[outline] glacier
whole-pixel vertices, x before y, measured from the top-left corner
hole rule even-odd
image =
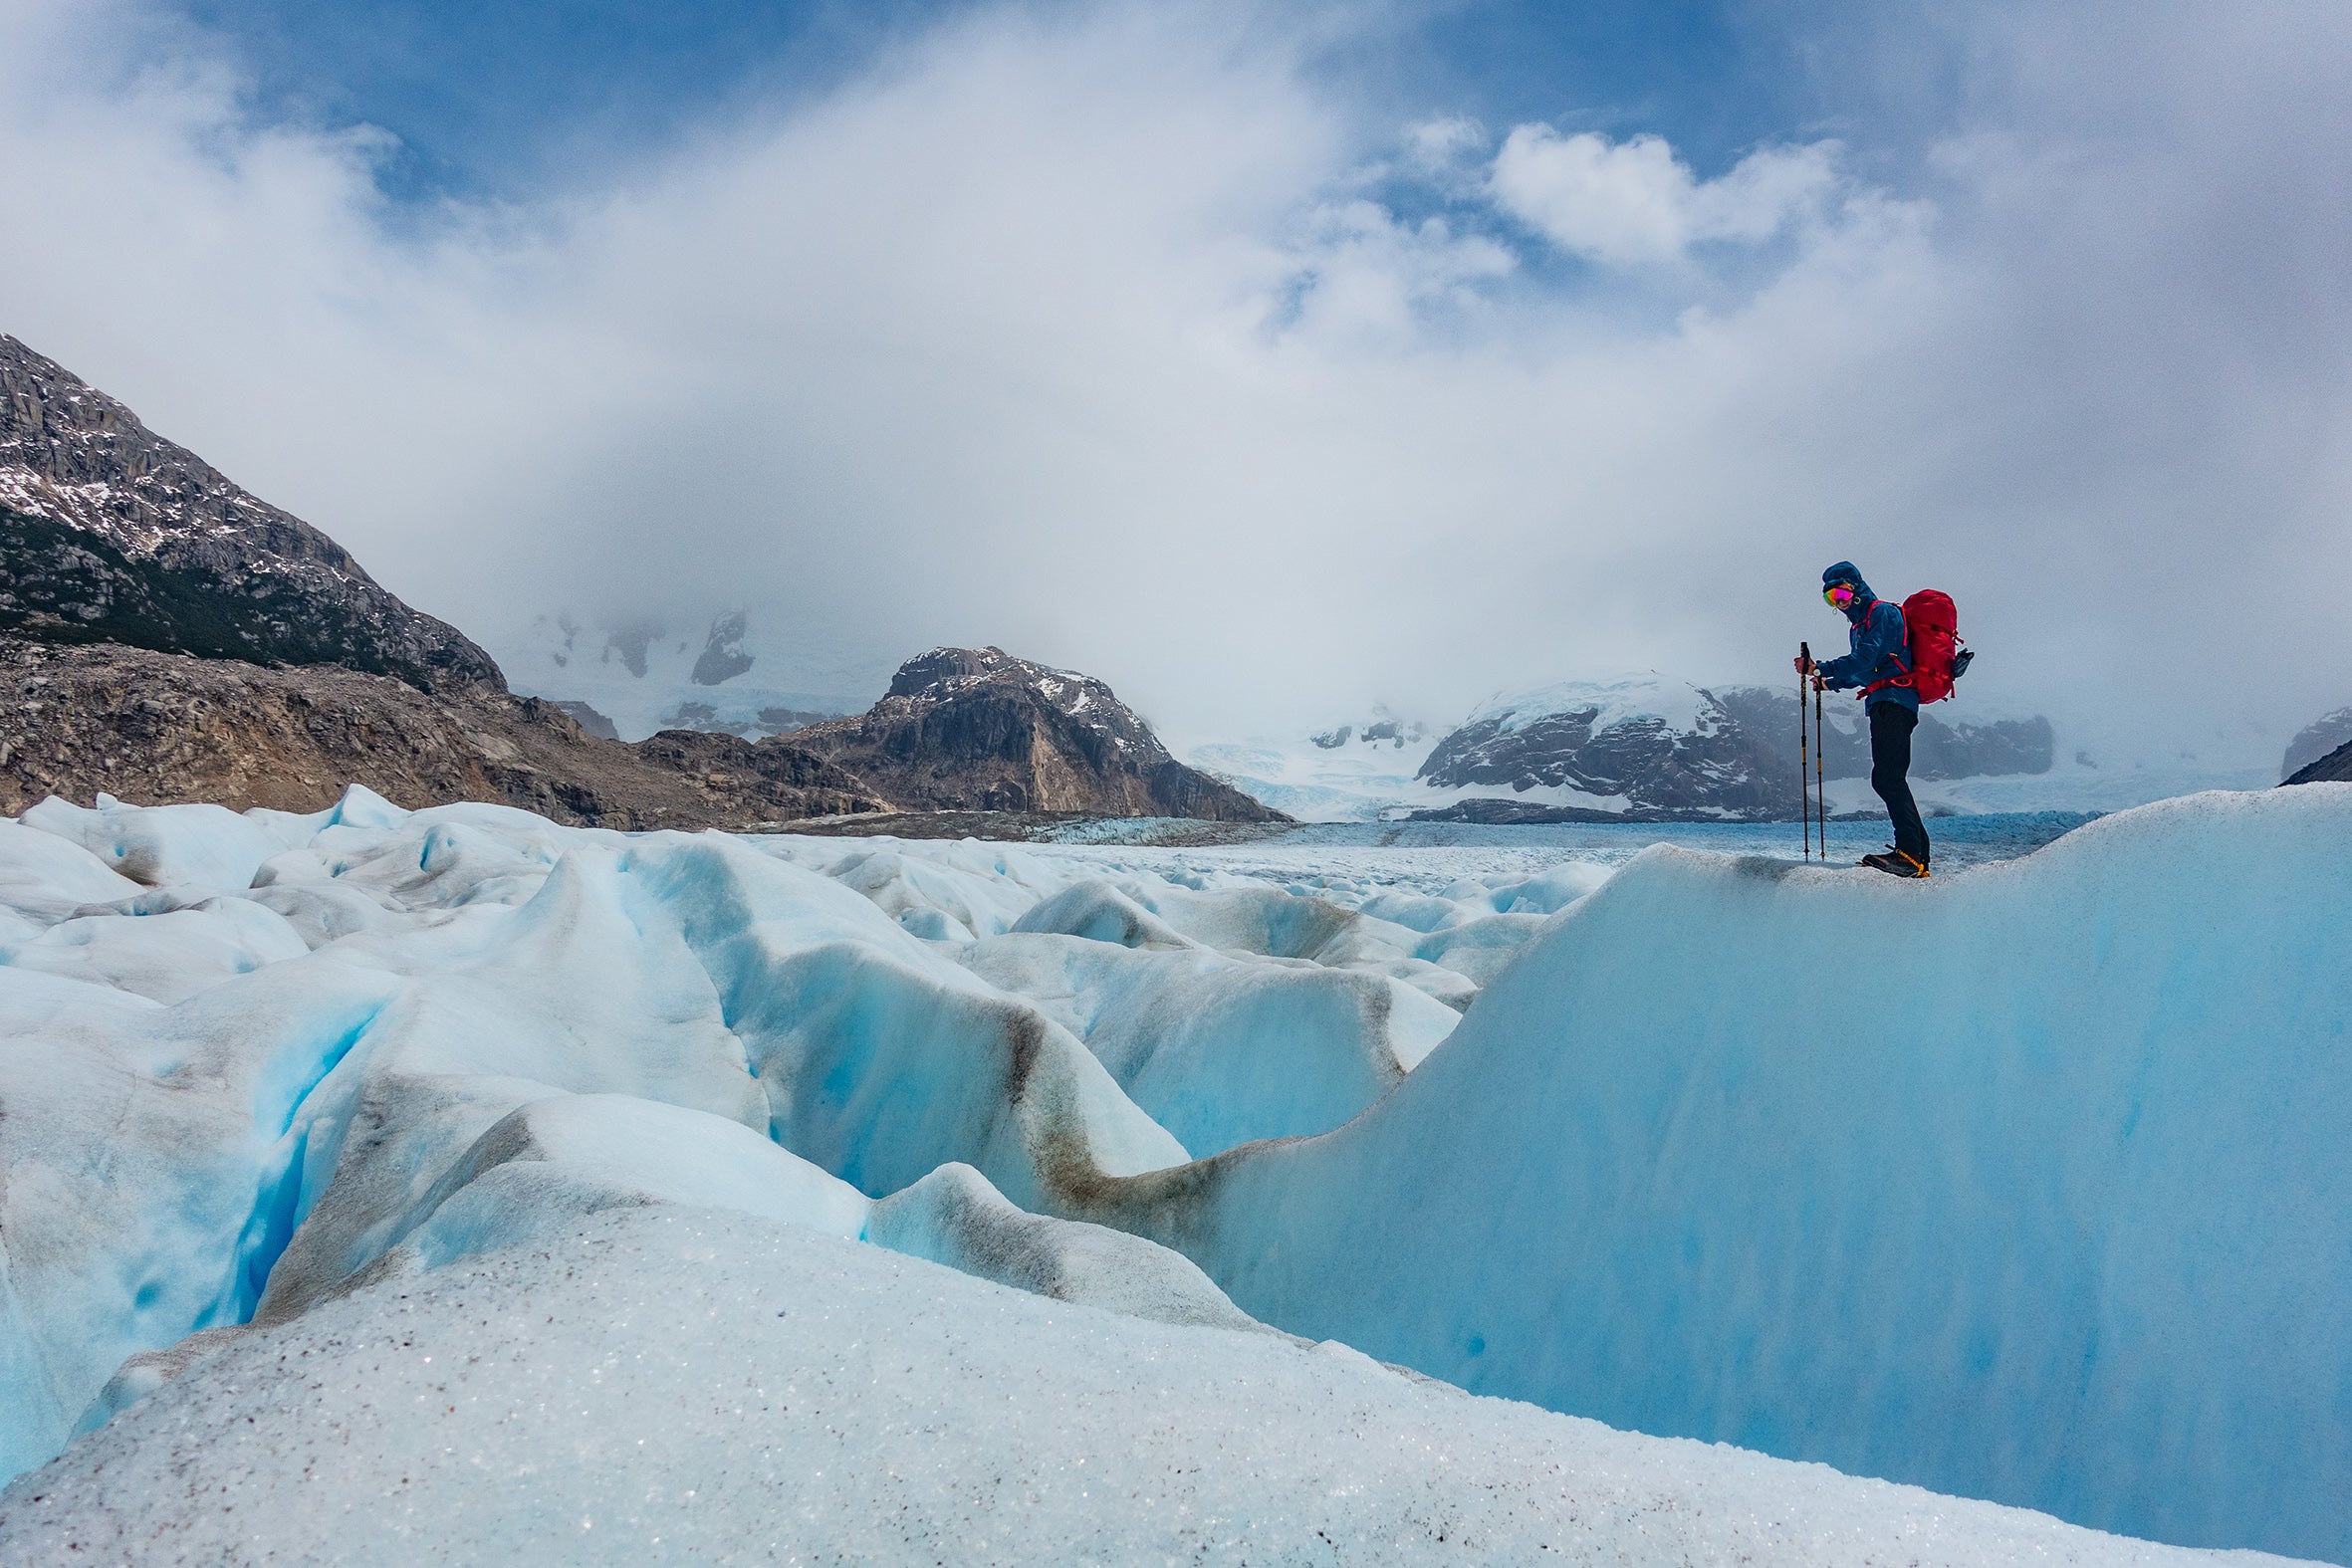
[[[793,1550],[1010,1561],[1170,1554],[1497,1559],[1562,1545],[1625,1561],[2188,1560],[2142,1540],[2352,1559],[2352,1192],[2343,1134],[2352,1123],[2352,784],[2190,797],[2100,819],[2031,854],[1912,885],[1761,855],[1540,842],[1197,848],[606,833],[478,803],[407,812],[360,789],[314,815],[48,801],[0,825],[0,1560],[149,1553],[550,1554],[598,1561]]]

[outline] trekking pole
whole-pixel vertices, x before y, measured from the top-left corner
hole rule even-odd
[[[1825,739],[1822,726],[1822,684],[1818,671],[1812,671],[1814,735],[1813,760],[1816,774],[1814,796],[1819,815],[1818,841],[1822,862],[1827,862],[1825,784]]]
[[[1805,696],[1811,662],[1808,643],[1800,640],[1800,657],[1798,711],[1800,739],[1800,798],[1803,823],[1803,856],[1808,862],[1811,858],[1812,803],[1810,795],[1808,734],[1805,711]]]

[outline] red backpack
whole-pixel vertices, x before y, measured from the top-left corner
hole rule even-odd
[[[1908,675],[1872,684],[1864,695],[1891,685],[1911,686],[1923,705],[1952,697],[1955,679],[1964,672],[1973,656],[1957,634],[1957,609],[1952,597],[1937,589],[1922,589],[1909,596],[1900,606],[1906,624]]]

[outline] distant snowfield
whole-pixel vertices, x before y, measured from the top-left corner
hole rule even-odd
[[[556,1560],[1349,1561],[2165,1562],[2198,1556],[2081,1528],[2342,1558],[2352,1554],[2352,1382],[2351,969],[2352,785],[2191,798],[2094,822],[2036,854],[1915,884],[1774,860],[1562,836],[1176,849],[594,832],[481,804],[405,813],[357,789],[319,815],[47,803],[0,825],[0,1560]]]
[[[1537,785],[1521,791],[1508,785],[1435,786],[1415,776],[1443,732],[1406,745],[1354,741],[1326,751],[1307,740],[1290,743],[1269,740],[1196,746],[1185,753],[1184,762],[1229,783],[1268,805],[1307,822],[1364,822],[1452,805],[1467,799],[1498,798],[1539,805],[1618,813],[1628,810],[1632,803],[1624,793],[1598,794],[1563,785]]]

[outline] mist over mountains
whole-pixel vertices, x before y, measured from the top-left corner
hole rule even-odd
[[[665,729],[697,730],[757,740],[866,709],[890,684],[893,662],[844,658],[740,607],[700,615],[640,613],[603,618],[565,609],[536,617],[526,633],[502,644],[502,664],[516,688],[592,711],[584,724],[607,724],[620,739],[635,741]]]
[[[1180,756],[1273,807],[1309,820],[1365,820],[1433,811],[1484,820],[1793,818],[1797,812],[1799,765],[1794,687],[1695,682],[1652,671],[1501,693],[1468,714],[1396,713],[1378,703],[1283,734],[1237,735],[1238,725],[1178,744]],[[884,663],[845,659],[777,633],[762,613],[736,608],[691,616],[592,619],[568,613],[542,617],[507,667],[519,688],[557,701],[587,726],[634,739],[668,728],[759,738],[787,734],[870,706],[892,679]],[[1954,702],[1925,710],[1915,739],[1913,779],[1929,811],[2110,810],[2205,787],[2258,787],[2278,780],[2262,766],[2181,755],[2153,745],[2116,752],[2037,713],[1999,706],[1966,685]],[[1867,733],[1850,695],[1825,700],[1826,780],[1834,786],[1858,784],[1869,772]],[[1832,787],[1836,810],[1869,814],[1877,805],[1865,788]],[[2321,721],[2297,747],[2306,752],[2332,721]]]
[[[199,799],[296,813],[328,809],[356,784],[397,801],[489,800],[578,824],[625,829],[744,827],[825,816],[951,809],[1267,821],[1281,814],[1180,764],[1101,683],[983,650],[936,649],[900,667],[886,699],[860,718],[785,706],[771,690],[737,687],[752,717],[732,730],[711,703],[687,700],[631,745],[593,705],[514,694],[490,656],[455,630],[387,593],[324,533],[251,495],[185,449],[154,435],[126,408],[12,337],[0,337],[0,811],[20,811],[53,796],[158,803]],[[555,621],[542,649],[553,668],[664,689],[671,660],[693,691],[726,687],[754,669],[743,615],[715,619],[696,651],[647,620],[623,623],[590,642],[569,618]],[[775,738],[823,722],[815,750]]]
[[[1005,689],[1030,706],[949,728],[882,714],[914,668],[843,655],[806,627],[780,627],[741,607],[701,616],[541,614],[505,670],[458,630],[402,604],[321,531],[243,490],[186,449],[153,434],[127,408],[13,338],[0,338],[1,629],[51,644],[111,644],[289,668],[330,664],[481,709],[482,717],[435,727],[384,717],[385,732],[450,734],[428,766],[373,775],[385,789],[459,790],[644,823],[890,804],[919,809],[1090,810],[1245,817],[1264,809],[1344,820],[1425,814],[1487,820],[1789,818],[1798,809],[1795,696],[1763,686],[1702,687],[1659,674],[1567,682],[1491,700],[1461,722],[1374,712],[1276,742],[1208,741],[1187,748],[1189,761],[1258,803],[1244,807],[1176,764],[1147,725],[1091,680],[990,650],[949,650],[1028,671]],[[2171,767],[2105,765],[2040,716],[1981,718],[1966,689],[1957,705],[1922,717],[1915,772],[1928,810],[2108,809],[2199,787],[2270,784],[2185,759]],[[380,762],[360,731],[316,729],[274,775],[316,791]],[[709,744],[772,745],[796,736],[803,752],[742,773],[769,792],[757,803],[730,795]],[[1866,745],[1850,702],[1836,700],[1824,736],[1827,781],[1849,786],[1867,772]],[[269,737],[306,728],[255,714],[246,740],[222,740],[204,778],[232,793]],[[1046,692],[1058,682],[1100,694],[1096,717],[1116,711],[1133,766]],[[12,752],[24,790],[84,776],[68,755],[28,743]],[[680,817],[654,802],[666,786],[628,771],[686,762],[705,782]],[[2288,749],[2288,774],[2343,742],[2341,711],[2313,723]],[[662,733],[712,738],[618,760],[590,761],[579,747],[643,742]],[[538,712],[509,723],[508,682],[578,729],[560,734]],[[606,779],[567,807],[545,770]],[[1869,811],[1866,794],[1833,790],[1839,809]],[[176,702],[203,706],[195,688],[171,676]],[[140,787],[168,791],[179,776],[164,768]],[[821,767],[817,740],[851,774]],[[131,756],[156,743],[118,732]],[[894,739],[847,739],[879,723]],[[975,686],[959,704],[998,702]],[[88,689],[116,690],[127,667]]]

